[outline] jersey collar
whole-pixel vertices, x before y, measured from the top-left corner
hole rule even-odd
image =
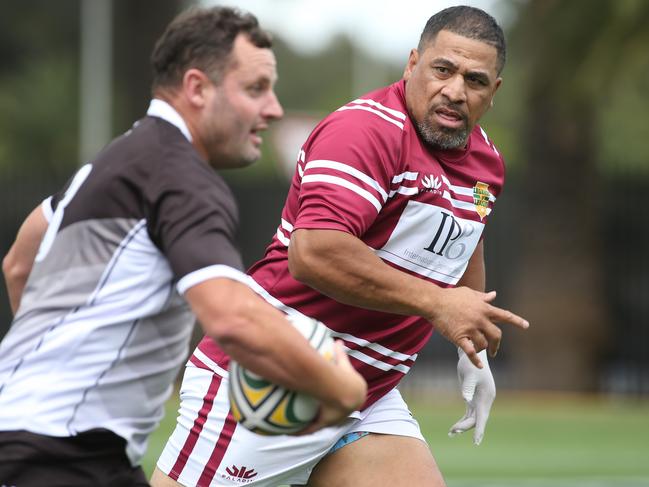
[[[180,114],[168,103],[160,99],[151,99],[151,101],[146,115],[160,118],[168,122],[177,127],[190,143],[192,142],[192,137],[186,124]]]

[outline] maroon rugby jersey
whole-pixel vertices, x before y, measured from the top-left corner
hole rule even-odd
[[[465,150],[435,151],[421,141],[406,109],[404,80],[350,102],[326,117],[313,131],[299,152],[296,170],[276,234],[262,259],[252,266],[249,273],[258,284],[285,306],[322,321],[344,342],[354,366],[369,384],[367,407],[393,388],[409,370],[432,333],[432,326],[424,319],[364,309],[339,303],[292,278],[288,269],[288,249],[291,231],[299,228],[340,230],[358,237],[388,264],[417,277],[429,280],[443,287],[455,286],[463,274],[503,185],[504,165],[502,158],[481,128],[476,126],[470,136]],[[198,355],[227,368],[227,358],[208,337],[200,343]]]

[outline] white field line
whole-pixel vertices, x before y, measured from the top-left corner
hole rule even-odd
[[[448,487],[550,487],[645,487],[649,486],[649,476],[644,477],[624,477],[626,478],[612,477],[582,478],[563,478],[551,477],[543,478],[539,477],[531,478],[484,479],[456,479],[448,478],[446,479]]]

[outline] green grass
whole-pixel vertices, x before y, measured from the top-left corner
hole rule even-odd
[[[413,412],[419,420],[440,468],[452,486],[452,479],[481,480],[498,479],[503,485],[505,480],[572,479],[607,480],[612,487],[621,485],[613,480],[644,481],[636,485],[649,486],[649,403],[626,402],[568,396],[535,395],[531,396],[503,396],[498,398],[494,406],[483,444],[478,447],[472,446],[472,436],[446,437],[447,429],[459,417],[457,405],[448,404],[444,406],[426,405],[421,402],[411,404]],[[477,482],[471,485],[485,485]],[[555,481],[548,485],[558,485]]]
[[[409,400],[411,408],[450,487],[498,487],[502,486],[555,487],[649,487],[649,402],[602,398],[540,394],[532,395],[501,394],[496,400],[482,445],[475,448],[470,433],[448,439],[447,430],[463,414],[463,404],[458,400],[451,399]],[[168,403],[166,418],[153,436],[142,466],[149,475],[162,448],[175,423],[177,403],[175,398]]]
[[[179,402],[178,392],[176,391],[169,400],[166,405],[166,413],[158,428],[154,431],[149,440],[149,445],[146,453],[142,461],[142,466],[148,478],[150,478],[158,458],[164,447],[168,438],[171,434],[175,427]]]

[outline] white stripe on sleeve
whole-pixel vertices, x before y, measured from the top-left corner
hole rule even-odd
[[[384,201],[386,201],[388,196],[386,192],[377,181],[361,171],[349,165],[335,161],[329,160],[312,160],[307,163],[305,167],[305,171],[316,168],[324,168],[336,170],[350,175],[360,180],[380,193]]]
[[[357,104],[362,104],[364,103],[373,106],[382,110],[386,112],[394,117],[404,121],[406,120],[406,116],[403,112],[387,107],[376,101],[371,99],[356,99],[350,103]]]
[[[293,225],[284,219],[282,217],[281,222],[281,227],[289,232],[292,232],[294,228]]]
[[[52,196],[50,196],[41,202],[41,207],[43,215],[48,223],[51,221],[53,215],[52,204],[51,205]]]
[[[278,228],[276,234],[277,239],[284,245],[288,247],[290,243],[290,239],[286,236],[284,234],[282,230],[282,228]]]
[[[343,106],[336,111],[353,110],[363,110],[372,113],[393,124],[400,128],[401,130],[405,129],[403,123],[393,119],[380,111],[367,106],[361,105],[356,105],[352,106]]]
[[[318,175],[307,175],[303,177],[301,184],[319,182],[324,182],[344,187],[352,191],[365,199],[373,205],[379,213],[382,207],[382,206],[378,199],[376,198],[370,193],[364,189],[342,178],[328,175],[316,174]]]
[[[207,280],[215,278],[227,278],[241,282],[251,287],[252,278],[237,269],[224,265],[212,265],[189,273],[179,280],[177,287],[178,292],[182,295],[190,288]]]

